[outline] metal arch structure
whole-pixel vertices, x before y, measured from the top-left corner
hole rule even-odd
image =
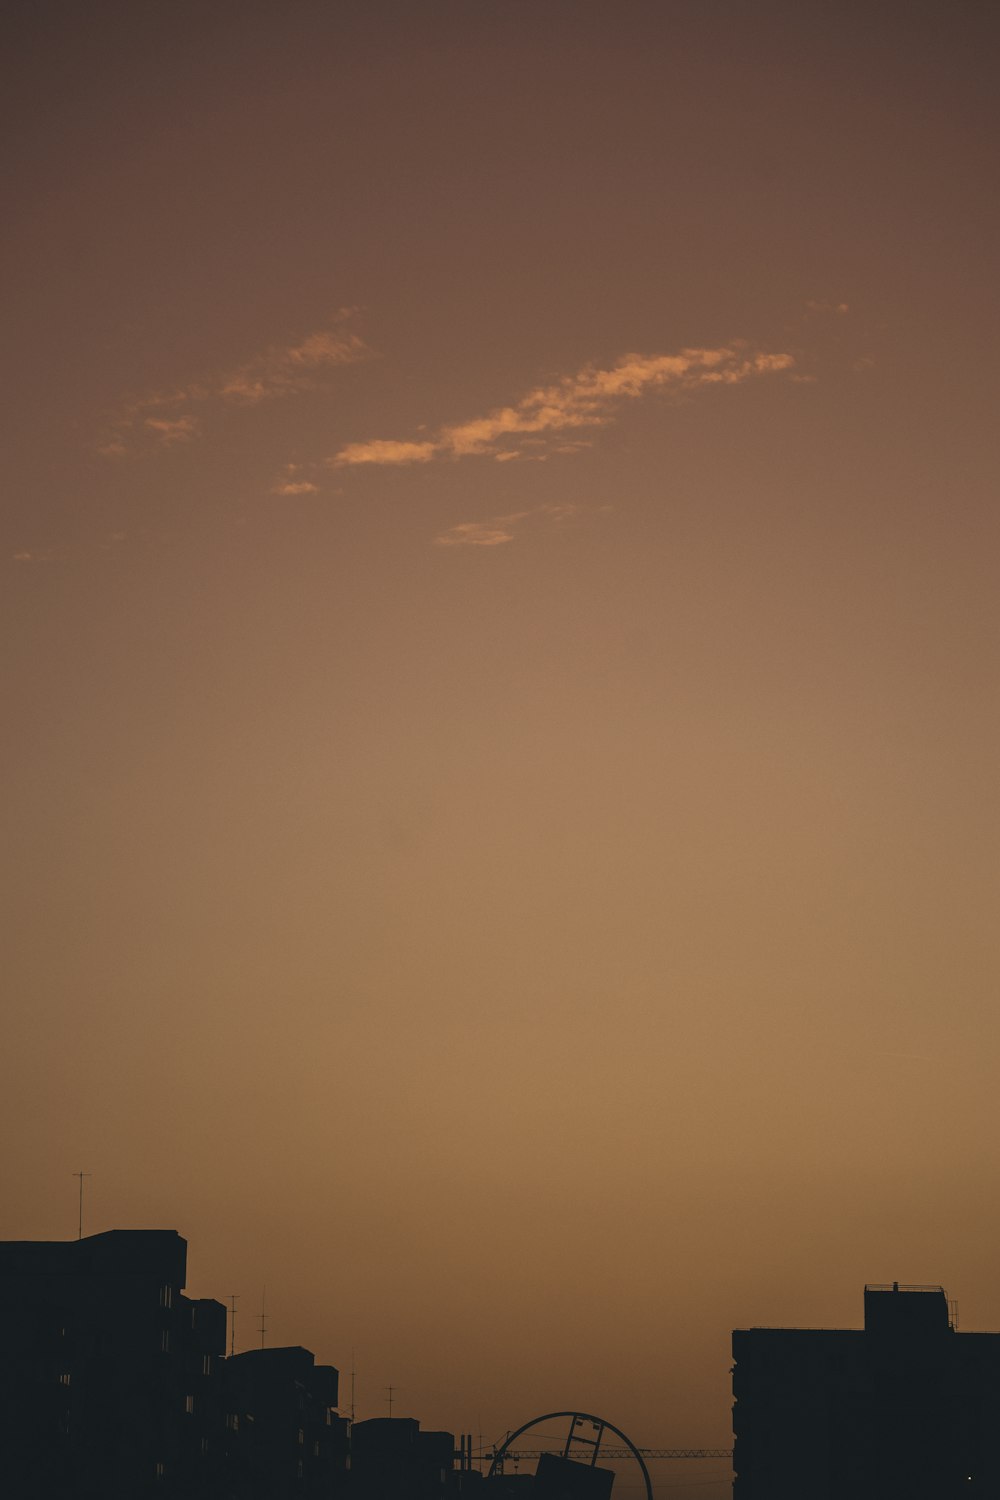
[[[573,1444],[584,1445],[592,1450],[588,1459],[591,1466],[596,1465],[605,1430],[618,1438],[639,1467],[643,1478],[647,1500],[653,1500],[653,1491],[649,1472],[641,1452],[621,1430],[608,1421],[590,1413],[569,1411],[548,1412],[531,1420],[510,1434],[494,1453],[487,1478],[503,1473],[503,1464],[511,1445],[527,1432],[541,1424],[566,1418],[570,1418],[570,1427],[563,1452],[563,1457],[571,1457],[570,1451]],[[581,1423],[589,1423],[597,1432],[596,1438],[585,1438],[578,1435],[576,1429]]]

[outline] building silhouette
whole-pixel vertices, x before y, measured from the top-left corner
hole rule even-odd
[[[864,1330],[752,1329],[733,1332],[734,1500],[844,1500],[939,1500],[1000,1494],[1000,1333],[960,1333],[943,1288],[893,1285],[864,1288]]]
[[[226,1310],[220,1302],[185,1298],[186,1242],[174,1231],[113,1231],[70,1242],[10,1242],[0,1244],[0,1319],[3,1329],[0,1363],[0,1493],[30,1500],[64,1496],[82,1500],[123,1500],[172,1492],[193,1497],[208,1495],[221,1429],[218,1372],[225,1346]]]
[[[246,1351],[224,1361],[221,1370],[221,1401],[225,1416],[226,1438],[223,1446],[226,1492],[243,1500],[314,1500],[346,1492],[349,1444],[347,1419],[337,1415],[338,1371],[332,1366],[316,1365],[313,1354],[300,1346]]]
[[[594,1465],[579,1462],[548,1452],[539,1459],[532,1491],[533,1500],[610,1500],[615,1478],[614,1472]]]
[[[18,1500],[350,1500],[440,1500],[481,1489],[486,1481],[471,1467],[471,1439],[464,1438],[458,1456],[452,1433],[422,1430],[414,1418],[389,1418],[353,1423],[337,1413],[339,1373],[302,1347],[262,1348],[225,1357],[227,1309],[221,1302],[185,1297],[187,1243],[174,1231],[115,1231],[70,1242],[0,1242],[0,1496]]]
[[[363,1500],[379,1500],[388,1494],[401,1500],[435,1500],[458,1485],[459,1475],[454,1470],[455,1440],[451,1432],[421,1431],[418,1421],[411,1418],[387,1417],[355,1422],[351,1436],[351,1494]]]

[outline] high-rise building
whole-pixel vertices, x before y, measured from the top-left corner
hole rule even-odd
[[[734,1458],[734,1500],[956,1500],[957,1496],[1000,1495],[1000,1333],[960,1333],[943,1288],[894,1284],[864,1289],[864,1330],[752,1329],[733,1332]]]
[[[78,1500],[135,1500],[148,1496],[208,1494],[222,1436],[216,1377],[225,1346],[226,1310],[220,1302],[185,1298],[186,1242],[173,1231],[115,1231],[70,1242],[0,1242],[0,1493],[30,1500],[66,1495]]]

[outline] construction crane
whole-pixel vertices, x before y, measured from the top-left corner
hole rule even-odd
[[[600,1453],[601,1458],[612,1459],[625,1459],[633,1456],[636,1451],[646,1459],[731,1459],[734,1451],[730,1448],[652,1448],[640,1447],[635,1450],[623,1447],[601,1446]],[[537,1459],[549,1452],[558,1451],[558,1444],[546,1448],[510,1450],[506,1457],[511,1461],[526,1459]]]

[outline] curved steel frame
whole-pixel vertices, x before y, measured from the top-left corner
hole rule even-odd
[[[647,1500],[653,1500],[653,1491],[648,1469],[640,1451],[623,1432],[611,1423],[590,1413],[569,1411],[558,1411],[544,1414],[531,1420],[509,1434],[501,1446],[495,1451],[487,1477],[492,1477],[502,1470],[502,1466],[511,1444],[532,1428],[546,1422],[568,1417],[572,1419],[567,1449],[572,1441],[576,1423],[581,1420],[591,1423],[600,1430],[592,1462],[596,1463],[601,1439],[605,1430],[612,1433],[622,1441],[640,1468],[645,1486]]]

